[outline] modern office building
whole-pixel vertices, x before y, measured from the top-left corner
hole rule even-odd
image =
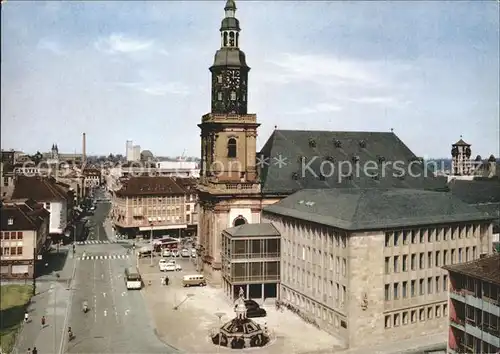
[[[448,354],[463,353],[500,353],[500,253],[462,264],[449,265],[442,268],[449,271],[450,286],[449,291],[449,321]]]

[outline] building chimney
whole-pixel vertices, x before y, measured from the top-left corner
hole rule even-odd
[[[82,168],[85,164],[86,160],[86,133],[83,133],[82,138]]]

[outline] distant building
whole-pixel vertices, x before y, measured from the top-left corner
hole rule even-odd
[[[140,145],[134,145],[133,148],[133,160],[131,161],[140,161],[141,159],[141,149]]]
[[[499,178],[499,171],[497,171],[497,164],[496,159],[492,154],[487,160],[483,160],[481,156],[477,155],[475,159],[471,159],[472,150],[471,149],[471,144],[466,143],[463,139],[461,139],[453,144],[451,152],[452,158],[451,173],[448,177],[448,182],[454,179],[471,180],[478,178]]]
[[[134,161],[133,156],[133,141],[131,140],[127,140],[126,143],[126,161]]]
[[[281,235],[281,262],[279,298],[300,313],[316,322],[320,328],[343,339],[348,347],[361,347],[443,333],[447,325],[447,274],[441,266],[471,261],[491,252],[492,218],[448,193],[405,189],[364,189],[340,188],[333,189],[301,190],[275,204],[263,208],[262,220],[273,224]]]
[[[49,232],[50,213],[44,209],[43,204],[36,203],[32,200],[29,200],[24,203],[18,204],[3,204],[0,208],[0,279],[25,279],[34,277],[35,267],[38,256],[43,254],[48,248],[50,243],[48,238]]]
[[[149,150],[143,150],[140,154],[140,161],[146,162],[148,161],[152,161],[154,160],[154,156],[152,152]]]
[[[191,161],[181,161],[164,161],[156,162],[156,171],[159,175],[163,176],[182,177],[190,177],[199,178],[200,171],[198,163]]]
[[[449,273],[450,284],[449,291],[449,317],[448,340],[448,354],[463,353],[500,353],[500,253],[492,256],[486,257],[463,264],[449,265],[444,267]]]
[[[193,203],[192,198],[193,193],[187,189],[174,178],[168,177],[131,177],[122,181],[120,189],[113,192],[112,207],[112,217],[115,227],[119,233],[134,236],[140,234],[149,237],[151,231],[161,235],[184,236],[188,227],[187,217],[192,215],[191,207]],[[190,211],[186,210],[189,205]]]

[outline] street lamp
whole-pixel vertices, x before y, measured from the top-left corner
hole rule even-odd
[[[221,321],[222,317],[226,314],[223,312],[216,312],[215,315],[216,316],[218,317],[218,346],[217,353],[220,353],[221,341]]]

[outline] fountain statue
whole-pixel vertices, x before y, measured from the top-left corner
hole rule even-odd
[[[269,343],[269,336],[267,332],[267,327],[264,331],[260,325],[248,318],[246,314],[247,310],[245,303],[245,294],[243,288],[240,288],[239,292],[239,296],[235,301],[234,312],[235,310],[235,317],[221,326],[216,333],[212,334],[211,337],[212,341],[215,345],[227,347],[233,349],[241,349],[255,347],[262,347]]]

